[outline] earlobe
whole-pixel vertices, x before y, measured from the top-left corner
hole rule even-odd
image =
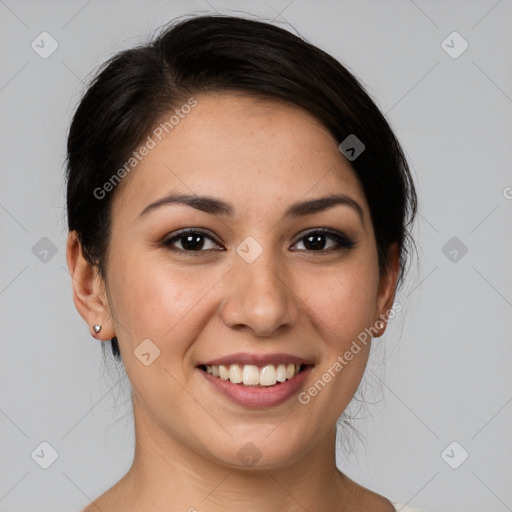
[[[82,317],[87,323],[92,336],[98,339],[105,340],[109,339],[115,336],[115,332],[112,320],[104,283],[98,271],[97,266],[90,263],[83,253],[82,246],[75,231],[71,231],[68,236],[66,256],[69,271],[72,279],[73,299],[75,306]],[[98,325],[101,325],[101,338],[99,335],[99,330],[93,327]]]
[[[399,272],[400,260],[399,248],[397,243],[392,243],[389,249],[389,264],[386,273],[380,276],[377,303],[377,318],[374,324],[378,330],[376,337],[382,336],[386,329],[390,312],[394,301]]]

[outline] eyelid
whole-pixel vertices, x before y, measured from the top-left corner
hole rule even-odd
[[[206,237],[211,239],[216,245],[222,246],[222,244],[217,240],[215,236],[208,231],[203,228],[184,228],[165,236],[162,240],[162,243],[167,246],[172,246],[172,243],[178,240],[189,233],[200,234]],[[177,249],[178,251],[187,252],[206,252],[204,251],[185,251],[181,249]],[[226,250],[223,246],[221,250]]]
[[[327,235],[332,238],[338,243],[339,249],[346,248],[352,248],[358,243],[344,233],[339,231],[328,228],[322,228],[312,228],[306,231],[301,233],[293,244],[292,247],[305,238],[309,235],[319,233],[323,235]],[[325,252],[329,252],[333,249],[325,249],[327,250],[311,251],[305,251],[315,253],[316,252],[320,253]]]
[[[321,234],[332,238],[337,244],[337,248],[333,248],[315,251],[300,250],[298,251],[316,253],[331,252],[335,250],[348,249],[352,248],[358,243],[344,233],[333,229],[319,227],[309,229],[299,234],[292,246],[294,246],[309,235],[314,234]],[[217,245],[221,247],[220,251],[226,250],[213,234],[203,228],[183,228],[165,237],[162,242],[165,246],[172,247],[172,244],[189,233],[198,234],[202,235],[210,239]],[[208,252],[204,250],[196,251],[187,251],[179,248],[175,248],[178,252],[195,253]],[[293,252],[298,250],[291,249]]]

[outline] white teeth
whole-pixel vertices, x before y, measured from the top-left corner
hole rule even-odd
[[[229,372],[229,367],[223,366],[225,365],[221,365],[217,368],[219,368],[219,375],[222,380],[229,380],[230,373]]]
[[[260,382],[260,373],[258,367],[254,365],[244,365],[243,370],[243,385],[258,385]]]
[[[241,383],[243,380],[243,375],[242,368],[240,368],[240,366],[236,364],[231,364],[230,367],[229,376],[229,380],[234,383]]]
[[[271,386],[275,384],[276,384],[276,370],[274,366],[272,365],[268,365],[264,367],[263,367],[261,371],[260,378],[260,385],[265,386]]]
[[[286,379],[286,365],[282,364],[279,364],[277,367],[277,371],[276,380],[279,382],[284,382]]]
[[[250,386],[272,386],[279,382],[280,383],[292,378],[300,371],[301,365],[292,363],[286,364],[282,363],[277,365],[269,364],[260,368],[253,364],[241,365],[236,364],[228,365],[205,365],[206,372],[223,380],[228,380],[234,383]]]

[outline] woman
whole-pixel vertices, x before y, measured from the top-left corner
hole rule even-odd
[[[242,510],[287,511],[375,511],[414,510],[360,486],[337,469],[335,462],[336,422],[353,397],[364,373],[372,340],[382,335],[393,312],[394,293],[403,278],[416,204],[415,190],[403,153],[386,120],[356,80],[341,64],[319,49],[284,30],[263,22],[223,16],[195,17],[170,27],[149,45],[119,53],[103,67],[81,101],[71,125],[68,142],[67,198],[69,227],[67,258],[73,284],[74,303],[96,339],[110,342],[114,355],[121,359],[131,384],[136,436],[135,458],[127,475],[84,510],[215,511]]]

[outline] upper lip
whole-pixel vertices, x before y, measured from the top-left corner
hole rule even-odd
[[[298,356],[284,353],[261,354],[247,353],[237,353],[198,363],[197,366],[210,365],[219,366],[217,365],[222,365],[241,364],[239,365],[250,364],[260,366],[266,364],[295,363],[293,364],[313,365],[311,361]]]

